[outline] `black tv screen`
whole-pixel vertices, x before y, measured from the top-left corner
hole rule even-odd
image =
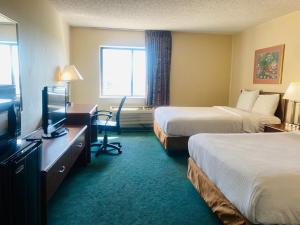
[[[43,129],[45,134],[50,134],[54,132],[63,125],[63,123],[66,119],[66,89],[65,87],[55,86],[48,86],[43,88]]]

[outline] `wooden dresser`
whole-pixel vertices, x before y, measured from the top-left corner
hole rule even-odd
[[[86,160],[86,150],[87,146],[86,141],[87,126],[65,126],[69,131],[67,135],[52,139],[43,139],[42,149],[41,182],[41,192],[42,214],[42,224],[45,225],[47,224],[47,216],[48,202],[53,195],[59,187],[70,171],[76,161],[81,160]]]
[[[93,104],[73,104],[67,107],[67,120],[65,124],[68,125],[85,125],[87,126],[86,137],[86,150],[85,154],[86,159],[85,162],[88,163],[91,161],[91,156],[90,149],[91,141],[97,139],[97,131],[92,131],[92,126],[91,126],[93,118],[95,118],[92,116],[96,113],[97,109],[97,105]]]

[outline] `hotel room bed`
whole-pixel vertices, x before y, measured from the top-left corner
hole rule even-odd
[[[279,124],[284,117],[285,103],[281,97],[275,115],[276,116],[267,116],[260,114],[246,111],[235,108],[223,106],[203,107],[172,107],[174,106],[158,107],[154,113],[154,131],[164,148],[168,153],[176,151],[186,151],[189,137],[198,133],[231,133],[254,132],[262,131],[264,124]],[[275,93],[268,92],[264,92],[265,95]]]
[[[291,132],[289,133],[271,133],[249,134],[198,134],[191,137],[188,142],[190,157],[188,171],[188,177],[207,203],[225,224],[300,224],[300,194],[299,190],[300,186],[300,154],[299,150],[300,136],[300,132]]]

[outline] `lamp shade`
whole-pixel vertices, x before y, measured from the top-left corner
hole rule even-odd
[[[297,102],[300,102],[300,82],[292,82],[288,87],[288,88],[285,93],[283,97],[283,99],[286,99]]]
[[[70,81],[79,80],[83,80],[83,78],[77,69],[74,65],[67,65],[69,66],[65,66],[65,67],[61,73],[60,78],[61,81]]]

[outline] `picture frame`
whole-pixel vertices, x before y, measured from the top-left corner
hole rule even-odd
[[[256,84],[281,84],[282,80],[282,73],[283,65],[284,53],[285,45],[284,44],[261,49],[256,50],[255,53],[254,67],[253,78],[253,83]]]

